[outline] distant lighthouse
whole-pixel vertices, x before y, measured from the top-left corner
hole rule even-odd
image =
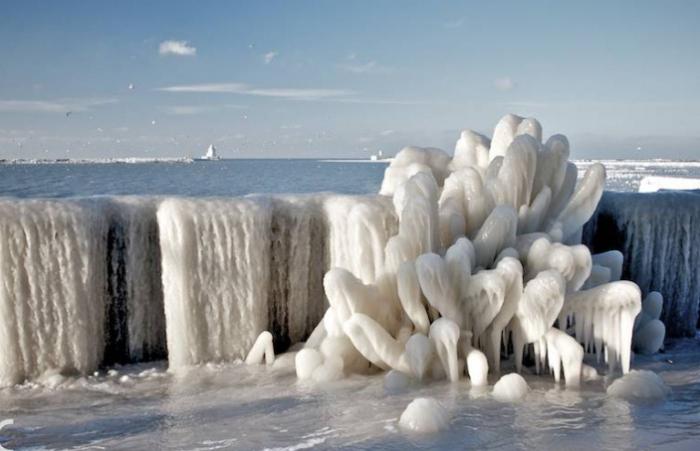
[[[221,158],[217,153],[215,146],[212,144],[210,144],[205,155],[199,158],[194,159],[197,161],[214,161],[221,160]]]

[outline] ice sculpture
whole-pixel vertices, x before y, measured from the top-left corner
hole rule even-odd
[[[420,381],[445,377],[453,383],[467,374],[473,386],[487,385],[487,372],[499,373],[501,354],[512,344],[516,369],[521,370],[525,350],[534,358],[536,371],[550,370],[558,383],[562,370],[567,387],[597,378],[596,370],[583,364],[584,352],[594,352],[608,363],[610,369],[629,373],[634,320],[641,309],[641,292],[633,282],[619,281],[622,265],[621,254],[614,252],[593,256],[581,242],[582,227],[594,213],[603,191],[606,170],[599,164],[592,164],[577,186],[575,165],[568,162],[569,144],[565,136],[555,135],[542,144],[542,128],[536,120],[507,115],[497,124],[492,140],[469,130],[461,133],[452,159],[438,149],[409,147],[402,150],[387,169],[380,193],[390,198],[399,222],[397,227],[378,210],[364,204],[351,207],[355,231],[347,230],[353,248],[327,272],[323,283],[330,305],[323,320],[305,346],[316,357],[342,359],[343,373],[366,372],[370,366],[391,372],[388,385],[405,385],[408,377]],[[493,394],[504,399],[520,399],[528,390],[521,376],[507,375],[497,384]],[[637,323],[645,331],[638,336],[655,347],[659,333],[653,319]],[[303,358],[297,371],[308,378],[308,363]]]

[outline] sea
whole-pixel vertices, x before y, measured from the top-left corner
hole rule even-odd
[[[145,162],[101,162],[87,161],[78,163],[60,162],[52,164],[42,163],[0,163],[0,196],[27,198],[55,198],[106,195],[164,195],[197,197],[208,196],[238,196],[255,193],[297,193],[330,192],[346,194],[365,194],[378,192],[387,163],[361,160],[274,159],[231,159],[218,161],[191,161],[169,160]],[[608,172],[606,189],[616,191],[637,191],[640,181],[647,176],[664,176],[700,178],[700,161],[666,161],[601,160]],[[582,175],[593,160],[576,161]]]
[[[501,449],[634,450],[639,449],[700,450],[700,339],[669,340],[663,352],[649,357],[636,356],[631,367],[656,371],[671,389],[665,402],[636,402],[605,396],[606,379],[585,384],[578,390],[565,389],[546,376],[525,375],[531,389],[524,401],[514,404],[497,402],[485,392],[472,390],[466,381],[415,386],[398,391],[385,388],[383,375],[357,376],[320,386],[297,381],[292,362],[281,355],[274,367],[249,366],[239,363],[202,365],[186,372],[170,373],[164,360],[102,369],[89,376],[57,377],[40,384],[31,383],[0,390],[0,449],[68,449],[277,450],[332,449]],[[53,198],[129,195],[187,196],[239,196],[254,193],[289,193],[334,192],[352,194],[377,193],[387,164],[355,161],[313,160],[225,160],[217,162],[93,162],[45,164],[0,164],[0,197]],[[606,190],[636,191],[642,178],[647,175],[700,177],[700,162],[606,161],[608,176]],[[408,434],[398,427],[398,417],[412,399],[422,396],[436,397],[452,417],[447,430],[429,436]],[[582,172],[591,162],[577,162]]]

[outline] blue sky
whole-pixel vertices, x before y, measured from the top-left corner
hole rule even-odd
[[[3,1],[0,17],[0,158],[198,155],[213,141],[225,157],[365,157],[381,148],[388,155],[409,144],[441,147],[452,152],[459,129],[470,128],[489,135],[498,119],[508,112],[539,118],[546,134],[565,133],[571,139],[574,158],[700,158],[700,1],[529,2],[317,1],[185,2]]]

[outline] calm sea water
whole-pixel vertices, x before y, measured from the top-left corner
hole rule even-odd
[[[142,194],[192,196],[236,196],[254,193],[302,193],[330,191],[348,194],[362,194],[378,192],[386,165],[382,163],[349,163],[301,159],[283,160],[236,159],[216,162],[113,164],[36,164],[0,165],[0,195],[20,197],[59,197],[105,195],[137,195]]]
[[[29,197],[60,197],[106,195],[137,195],[141,194],[191,196],[236,196],[254,193],[303,193],[329,191],[346,194],[358,194],[377,193],[387,163],[376,163],[299,159],[235,159],[215,162],[176,163],[102,164],[0,164],[0,196]],[[700,162],[689,162],[605,161],[608,173],[606,189],[618,191],[636,191],[642,178],[649,175],[700,177]],[[578,162],[581,173],[589,166],[591,162]]]

